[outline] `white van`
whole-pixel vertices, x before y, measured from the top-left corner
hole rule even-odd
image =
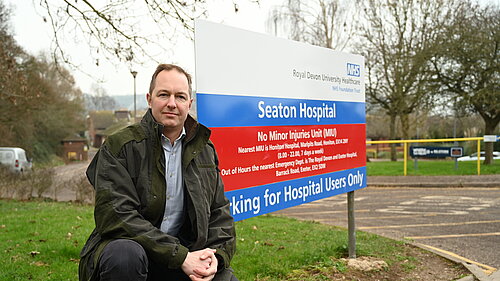
[[[31,170],[33,164],[27,159],[25,150],[21,148],[15,147],[0,147],[0,164],[5,165],[13,172],[23,172]]]

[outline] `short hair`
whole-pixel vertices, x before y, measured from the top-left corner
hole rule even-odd
[[[186,76],[188,82],[189,92],[189,97],[193,96],[192,95],[192,79],[190,74],[186,72],[183,68],[177,65],[171,64],[162,64],[158,65],[153,75],[150,83],[149,92],[152,96],[155,86],[156,82],[156,79],[158,75],[161,71],[168,71],[175,70],[182,74]]]

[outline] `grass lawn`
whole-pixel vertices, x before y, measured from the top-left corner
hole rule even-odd
[[[0,280],[77,280],[77,271],[80,251],[93,226],[93,208],[90,206],[67,203],[43,202],[39,201],[23,202],[0,200]]]
[[[312,222],[306,222],[288,218],[266,215],[237,222],[238,252],[232,263],[233,268],[237,271],[239,280],[296,280],[289,275],[313,267],[318,270],[324,268],[333,267],[340,271],[346,271],[345,264],[335,259],[347,257],[347,230],[336,227]],[[357,256],[374,256],[387,261],[389,265],[397,260],[411,260],[412,258],[407,256],[401,257],[400,252],[402,243],[364,232],[357,232]],[[299,280],[305,280],[303,276]],[[319,280],[311,276],[315,280]]]
[[[413,160],[407,161],[407,175],[477,175],[477,161],[468,161],[458,162],[458,169],[455,169],[455,162],[452,160],[418,160],[418,167],[415,171],[415,165]],[[402,161],[393,162],[389,161],[374,161],[367,163],[367,172],[368,176],[400,176],[404,175],[404,162]],[[491,165],[483,165],[482,162],[480,168],[481,175],[494,174],[500,174],[500,161],[496,161]]]
[[[77,204],[36,201],[21,202],[10,200],[0,200],[0,280],[77,280],[77,272],[79,252],[93,227],[93,206]],[[287,274],[306,268],[334,267],[339,271],[346,270],[346,265],[336,258],[345,257],[347,252],[347,232],[343,229],[311,222],[303,222],[287,218],[267,215],[237,222],[238,246],[237,254],[232,264],[240,280],[281,280],[290,278]],[[402,243],[363,232],[357,232],[357,255],[372,256],[383,259],[389,264],[402,260],[409,261],[408,267],[411,271],[413,259],[401,252]],[[298,280],[310,280],[302,277]]]

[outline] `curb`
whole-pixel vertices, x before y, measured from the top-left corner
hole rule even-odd
[[[500,174],[489,174],[485,175],[449,175],[441,176],[437,175],[433,176],[414,175],[410,176],[367,176],[367,187],[431,187],[443,188],[450,187],[459,188],[468,187],[472,188],[476,187],[487,188],[500,188]]]
[[[457,264],[461,264],[472,274],[455,281],[472,281],[476,280],[483,281],[500,281],[500,271],[495,268],[484,265],[482,265],[456,255],[453,255],[453,253],[448,254],[448,252],[439,250],[439,251],[432,247],[424,244],[416,243],[410,243],[410,244],[440,256],[453,262]]]

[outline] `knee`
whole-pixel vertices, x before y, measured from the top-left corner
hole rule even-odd
[[[119,239],[112,241],[104,248],[100,258],[99,264],[101,280],[138,280],[145,279],[147,275],[148,261],[145,251],[141,245],[134,241],[126,239]]]

